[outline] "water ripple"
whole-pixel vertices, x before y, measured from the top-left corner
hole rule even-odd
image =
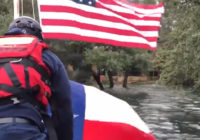
[[[113,94],[127,101],[136,111],[147,124],[152,131],[157,140],[200,140],[200,96],[190,94],[183,90],[173,90],[163,86],[151,85],[139,85],[131,87],[127,91],[118,87],[113,89],[113,91],[108,91]]]

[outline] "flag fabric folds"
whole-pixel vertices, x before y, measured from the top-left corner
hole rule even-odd
[[[128,103],[109,94],[94,87],[85,85],[70,81],[72,94],[72,102],[74,117],[74,140],[155,140],[155,139],[148,127]]]
[[[63,39],[67,39],[99,43],[107,44],[115,46],[130,47],[134,47],[153,50],[156,50],[159,33],[160,23],[161,17],[164,11],[163,3],[156,5],[145,5],[135,4],[128,2],[124,0],[63,0],[38,0],[38,5],[40,20],[43,32],[43,37],[46,38]]]

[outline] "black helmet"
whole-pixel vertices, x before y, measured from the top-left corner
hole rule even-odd
[[[40,24],[34,19],[30,17],[24,16],[22,16],[16,19],[10,24],[9,29],[7,34],[10,34],[8,33],[13,31],[12,30],[16,29],[16,28],[20,30],[25,34],[33,35],[37,37],[41,40],[43,40],[42,34],[42,30]]]

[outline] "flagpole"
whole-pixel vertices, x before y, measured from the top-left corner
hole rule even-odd
[[[20,11],[19,6],[20,8],[19,0],[13,0],[14,10],[14,19],[18,18],[20,15]]]
[[[23,0],[21,0],[20,4],[20,8],[18,9],[21,9],[21,15],[23,16],[24,13],[23,8]]]
[[[40,24],[41,22],[41,20],[39,12],[40,12],[39,9],[40,11],[39,7],[40,8],[39,4],[39,0],[36,0],[38,8],[37,7],[38,11],[38,19]]]

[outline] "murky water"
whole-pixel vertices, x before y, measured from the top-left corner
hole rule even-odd
[[[200,140],[200,96],[190,94],[185,91],[181,90],[172,90],[162,86],[152,85],[140,85],[131,87],[127,90],[117,87],[113,88],[115,92],[112,91],[114,95],[119,97],[127,101],[147,124],[153,133],[157,140]]]

